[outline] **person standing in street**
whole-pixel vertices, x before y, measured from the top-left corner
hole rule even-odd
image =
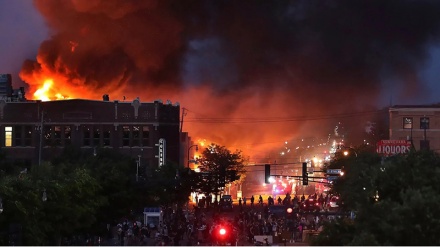
[[[250,200],[251,202],[251,206],[255,205],[254,204],[254,196],[252,195]]]
[[[243,197],[243,202],[244,206],[246,206],[247,198],[245,197]]]

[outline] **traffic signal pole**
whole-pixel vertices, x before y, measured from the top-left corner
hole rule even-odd
[[[265,183],[268,184],[270,183],[269,178],[272,176],[286,176],[298,179],[299,180],[301,179],[303,183],[303,185],[308,185],[309,181],[310,182],[328,184],[330,183],[326,182],[318,181],[315,180],[322,179],[325,177],[312,177],[308,176],[307,165],[306,161],[305,163],[304,161],[302,164],[302,176],[295,176],[283,175],[271,174],[270,171],[270,164],[266,164],[264,165],[265,167],[264,172],[265,170]],[[326,171],[313,171],[316,172],[320,172],[324,173]],[[311,179],[313,180],[308,180]]]
[[[330,184],[327,182],[316,181],[316,180],[321,179],[325,179],[325,177],[312,177],[308,176],[309,181],[308,182],[319,183]],[[274,174],[270,176],[281,176],[286,177],[286,176],[300,180],[302,180],[303,177],[301,176],[296,176],[282,175],[281,175]],[[310,180],[311,179],[313,180]]]
[[[302,164],[302,175],[303,185],[308,185],[308,180],[309,176],[308,178],[307,163],[305,162],[303,163]]]

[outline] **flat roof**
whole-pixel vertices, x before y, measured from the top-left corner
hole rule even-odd
[[[392,108],[440,108],[440,103],[435,103],[437,104],[431,104],[427,105],[429,104],[421,105],[396,105],[389,107]]]

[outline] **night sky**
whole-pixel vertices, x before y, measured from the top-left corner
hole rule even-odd
[[[438,103],[440,56],[440,1],[354,1],[350,0],[330,1],[217,1],[195,0],[182,1],[170,0],[157,1],[45,0],[0,0],[0,26],[3,36],[0,42],[0,73],[12,73],[15,87],[24,86],[29,89],[29,99],[47,77],[54,78],[54,92],[69,97],[85,96],[97,100],[104,94],[110,94],[111,100],[140,96],[143,101],[151,101],[157,98],[178,101],[189,110],[187,130],[199,137],[206,136],[219,142],[236,138],[236,131],[247,134],[249,127],[225,128],[215,133],[197,124],[197,119],[206,116],[224,117],[224,119],[292,116],[308,118],[364,110],[372,106],[381,107],[391,104],[421,104]],[[301,131],[307,131],[321,125],[291,121],[267,136],[260,134],[245,138],[250,142],[294,137]],[[263,126],[252,128],[252,132],[268,128]]]

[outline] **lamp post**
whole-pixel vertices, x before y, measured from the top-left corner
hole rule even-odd
[[[47,201],[47,196],[46,189],[43,189],[42,200],[43,202]]]
[[[136,176],[136,182],[138,182],[139,174],[139,168],[140,164],[141,160],[140,162],[141,155],[138,155],[138,159],[136,163],[137,163]]]
[[[192,147],[196,147],[196,153],[198,150],[198,145],[196,144],[192,145],[188,148],[188,167],[189,169],[190,161],[190,150]]]
[[[43,140],[43,132],[44,116],[44,111],[42,111],[41,114],[40,132],[39,149],[38,164],[40,167],[41,163],[42,150]]]
[[[427,139],[427,130],[429,127],[429,117],[428,119],[425,115],[422,119],[421,117],[420,128],[424,130],[423,137],[423,142],[420,143],[423,143],[423,148],[425,149],[429,149],[429,147]],[[422,145],[420,148],[422,149]]]

